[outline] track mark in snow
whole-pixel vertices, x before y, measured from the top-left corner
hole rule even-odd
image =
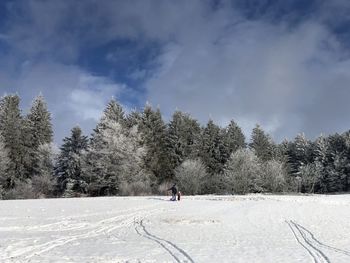
[[[310,238],[310,233],[312,232],[307,232],[296,223],[291,220],[287,221],[284,221],[287,223],[291,230],[295,238],[299,244],[305,248],[312,257],[315,263],[330,263],[330,262],[329,258],[325,255],[323,251],[317,247],[317,242],[315,242],[313,238]]]
[[[294,236],[294,237],[299,244],[306,249],[309,254],[310,254],[313,259],[315,263],[316,263],[320,262],[317,259],[317,258],[312,251],[312,250],[309,249],[308,246],[306,246],[302,241],[301,242],[302,238],[299,238],[297,234],[293,228],[290,222],[286,221],[285,222],[287,223],[291,230]]]
[[[194,263],[193,259],[182,249],[178,247],[178,246],[167,240],[158,237],[150,233],[146,228],[143,223],[143,220],[139,221],[134,221],[135,227],[135,231],[142,237],[144,237],[157,243],[165,249],[176,261],[177,262],[189,262]]]
[[[147,210],[143,209],[135,210],[131,213],[119,215],[114,217],[101,220],[94,224],[93,229],[87,232],[81,234],[77,234],[63,237],[47,242],[38,245],[30,246],[12,251],[8,251],[8,256],[2,259],[7,260],[9,259],[14,260],[19,257],[23,258],[27,260],[33,257],[41,254],[48,251],[74,241],[94,237],[105,234],[109,234],[116,229],[124,227],[132,226],[135,219],[135,217],[146,217],[161,211],[159,208],[151,210]]]
[[[307,234],[309,238],[313,240],[317,245],[322,247],[326,249],[332,250],[333,251],[350,257],[350,252],[345,250],[340,249],[335,247],[330,246],[323,243],[316,239],[313,233],[309,230],[303,226],[292,221],[292,222],[300,228],[298,229],[302,229],[303,232]]]

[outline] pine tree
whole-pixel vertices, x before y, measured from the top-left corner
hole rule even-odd
[[[342,136],[337,133],[328,137],[329,147],[329,160],[328,164],[326,168],[326,177],[323,178],[323,182],[327,187],[327,192],[337,192],[346,190],[347,174],[346,172],[349,164],[349,160],[346,153],[346,142]]]
[[[107,130],[111,129],[112,124],[118,123],[124,128],[127,124],[122,106],[113,98],[107,105],[99,122],[93,132],[86,155],[84,157],[84,164],[83,175],[88,185],[88,190],[89,194],[94,196],[116,194],[118,190],[117,174],[107,167],[113,166],[113,161],[107,153],[108,143],[105,138],[106,129]]]
[[[138,182],[138,187],[146,189],[149,184],[149,179],[143,163],[145,156],[145,149],[138,130],[141,123],[141,118],[139,114],[135,112],[130,114],[125,118],[122,108],[113,100],[107,107],[92,136],[85,159],[85,164],[84,177],[89,185],[89,195],[107,195],[124,194],[130,190],[135,194],[135,188]]]
[[[296,156],[298,164],[298,167],[300,167],[312,161],[312,145],[310,141],[306,138],[304,133],[301,133],[300,135],[299,133],[295,139],[295,144]]]
[[[146,152],[145,147],[142,147],[140,141],[140,134],[138,133],[137,126],[133,126],[130,130],[125,130],[120,123],[111,121],[104,127],[108,127],[101,132],[99,143],[103,143],[104,147],[96,147],[92,144],[88,153],[99,158],[94,167],[99,168],[98,173],[98,177],[92,175],[88,183],[98,187],[100,192],[99,194],[126,194],[132,192],[132,194],[137,194],[135,188],[136,184],[144,190],[148,191],[150,183],[149,178],[144,169],[144,159]]]
[[[54,166],[53,162],[54,156],[53,150],[51,144],[42,144],[38,148],[36,154],[38,159],[37,168],[36,174],[32,177],[32,184],[34,192],[37,197],[48,197],[52,195],[54,190],[55,181],[54,172]]]
[[[315,184],[315,192],[320,192],[322,193],[327,191],[327,185],[326,181],[327,173],[326,169],[329,163],[329,144],[328,139],[321,135],[321,136],[316,139],[315,144],[313,156],[314,156],[314,165],[317,169],[317,181]]]
[[[84,157],[84,163],[83,176],[88,184],[88,190],[89,194],[94,196],[105,195],[113,195],[117,193],[119,188],[118,173],[115,167],[117,161],[112,159],[108,150],[109,146],[107,136],[109,132],[113,131],[113,127],[117,124],[122,127],[117,132],[124,132],[127,125],[123,109],[113,98],[107,105],[103,113],[103,115],[93,132],[86,155]]]
[[[87,137],[82,134],[80,127],[76,126],[71,131],[71,136],[63,139],[63,143],[61,147],[60,146],[60,151],[55,168],[55,172],[57,180],[58,186],[58,191],[62,193],[70,186],[73,186],[68,190],[73,190],[79,192],[84,192],[84,186],[85,184],[82,177],[82,156],[87,149],[88,141]]]
[[[0,102],[0,133],[3,138],[3,142],[6,149],[8,153],[9,163],[7,173],[7,187],[12,188],[14,187],[17,180],[25,180],[25,171],[24,166],[26,155],[23,138],[23,119],[19,107],[20,99],[18,95],[7,95],[2,98]]]
[[[131,111],[127,116],[125,121],[126,123],[126,127],[130,129],[135,126],[140,126],[141,120],[142,118],[141,113],[135,110]]]
[[[39,95],[33,102],[29,113],[27,117],[30,127],[32,138],[31,138],[33,146],[36,148],[43,144],[50,144],[53,139],[53,133],[51,121],[51,115],[47,108],[47,105],[42,95]]]
[[[302,170],[305,175],[305,171],[308,174],[312,174],[308,172],[312,168],[314,170],[316,170],[311,167],[307,167],[306,170],[302,168],[313,162],[313,147],[314,147],[313,143],[306,138],[303,132],[302,134],[298,134],[292,143],[290,143],[288,151],[289,157],[289,168],[290,166],[292,176],[297,180],[300,180],[302,175],[301,172]],[[298,189],[302,191],[304,190],[302,189]],[[301,187],[303,187],[302,184]]]
[[[209,120],[206,126],[203,130],[199,156],[208,168],[208,172],[212,175],[219,174],[223,172],[223,168],[225,163],[228,158],[228,154],[227,147],[224,143],[223,137],[224,135],[222,130],[211,120]]]
[[[166,140],[167,150],[170,160],[171,164],[171,168],[174,169],[177,167],[187,159],[191,158],[195,158],[198,154],[196,151],[196,147],[199,142],[201,129],[199,123],[188,115],[183,113],[177,110],[173,115],[171,120],[168,126],[168,130]]]
[[[172,172],[170,166],[170,162],[169,157],[167,153],[166,142],[166,126],[163,120],[159,108],[155,112],[149,104],[147,104],[144,109],[142,113],[139,129],[141,133],[143,141],[147,149],[147,153],[145,157],[145,163],[148,170],[151,173],[157,178],[158,183],[168,180],[172,179]]]
[[[208,173],[212,175],[220,172],[222,167],[220,164],[220,153],[219,149],[220,139],[220,127],[214,124],[213,120],[209,120],[206,126],[202,131],[202,138],[199,153],[200,158],[208,169]]]
[[[26,149],[29,155],[26,164],[26,171],[27,177],[31,178],[39,173],[39,164],[40,160],[39,153],[39,149],[40,145],[50,144],[53,140],[53,133],[51,121],[51,116],[49,111],[48,111],[46,103],[43,96],[39,95],[33,102],[29,113],[26,118],[24,123],[25,137],[25,143]]]
[[[255,125],[257,126],[253,129],[251,137],[251,141],[249,145],[250,149],[253,149],[258,158],[263,161],[271,160],[273,158],[274,154],[274,145],[269,135],[265,133],[259,125]]]
[[[125,114],[121,105],[113,98],[107,105],[103,113],[103,115],[100,121],[94,131],[94,133],[99,133],[99,130],[101,130],[105,129],[104,125],[110,121],[114,121],[114,122],[122,124],[124,127],[126,124]]]
[[[226,140],[226,142],[228,149],[229,156],[236,151],[241,148],[246,148],[245,137],[240,127],[239,127],[232,119],[230,123],[226,129],[224,140]]]
[[[349,161],[350,162],[350,131],[348,131],[342,134],[342,135],[344,139],[345,147],[345,151],[344,153]],[[345,171],[346,177],[344,180],[345,187],[345,191],[349,191],[350,189],[350,163],[349,163],[348,163],[345,168]]]
[[[285,139],[279,144],[275,145],[274,150],[274,155],[273,159],[285,164],[288,171],[291,169],[288,167],[289,157],[288,152],[290,143],[289,141]]]
[[[8,152],[6,148],[5,147],[4,140],[1,135],[0,138],[0,199],[2,199],[5,192],[9,187],[9,182],[11,179],[8,175],[8,168],[10,161],[10,160],[8,157]]]

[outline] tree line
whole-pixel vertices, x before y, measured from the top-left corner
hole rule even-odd
[[[160,111],[148,104],[140,111],[135,110],[127,114],[116,100],[112,99],[106,107],[90,137],[84,135],[78,126],[72,128],[71,134],[64,139],[58,151],[53,148],[53,131],[50,112],[42,95],[34,99],[28,114],[23,115],[20,108],[20,99],[18,95],[6,95],[0,99],[0,199],[90,196],[163,194],[170,183],[177,182],[181,191],[185,194],[234,194],[278,192],[328,193],[350,191],[350,131],[339,134],[320,136],[314,141],[308,139],[302,134],[297,135],[293,140],[276,143],[258,124],[253,130],[248,143],[240,127],[233,120],[225,127],[220,127],[211,120],[204,126],[188,114],[180,111],[175,111],[167,124],[163,119]]]

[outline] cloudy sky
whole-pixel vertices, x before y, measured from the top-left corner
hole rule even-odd
[[[67,135],[72,126],[80,124],[86,133],[90,133],[107,102],[114,96],[127,108],[142,108],[146,101],[160,108],[167,119],[176,108],[187,112],[204,124],[210,117],[223,126],[233,119],[240,125],[248,136],[253,126],[258,123],[278,141],[284,138],[293,138],[298,132],[304,132],[310,139],[322,133],[342,132],[350,128],[350,6],[349,0],[234,0],[230,1],[210,0],[151,0],[127,1],[105,0],[61,1],[20,0],[16,1],[2,0],[0,6],[0,94],[17,92],[22,97],[22,107],[25,112],[35,96],[41,92],[45,97],[52,113],[57,142]]]

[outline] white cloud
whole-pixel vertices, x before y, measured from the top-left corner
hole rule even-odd
[[[118,85],[107,79],[102,77],[91,76],[86,73],[80,73],[78,84],[76,88],[71,90],[68,98],[70,106],[69,106],[81,119],[86,120],[93,120],[98,121],[101,116],[101,111],[106,105],[108,100],[117,95],[122,93],[126,89],[125,85]]]
[[[254,123],[259,123],[277,139],[290,138],[303,130],[310,136],[315,136],[323,132],[328,133],[346,129],[345,119],[339,116],[337,108],[341,107],[345,112],[350,113],[350,108],[346,102],[341,106],[337,105],[336,100],[350,95],[350,90],[339,92],[349,83],[350,73],[344,70],[344,65],[350,62],[349,58],[342,57],[343,50],[331,32],[320,23],[307,21],[292,29],[280,24],[273,25],[262,21],[243,21],[228,29],[214,19],[213,24],[218,26],[207,30],[204,21],[201,30],[207,39],[188,36],[177,44],[168,44],[158,62],[163,66],[147,83],[149,101],[154,104],[158,104],[168,117],[177,107],[191,113],[205,123],[210,115],[217,121],[224,120],[221,124],[225,124],[228,119],[236,119],[248,136]],[[329,107],[324,111],[325,103],[323,94],[328,94]]]
[[[60,64],[47,63],[33,64],[25,62],[20,74],[17,75],[15,79],[7,80],[8,85],[11,89],[2,88],[1,93],[10,92],[16,92],[20,95],[23,102],[23,109],[29,109],[31,100],[40,93],[43,94],[48,104],[49,109],[52,114],[56,140],[59,144],[62,138],[69,135],[70,129],[78,123],[88,135],[96,124],[101,115],[103,110],[108,102],[113,96],[116,97],[126,91],[127,88],[123,85],[116,84],[104,77],[94,76],[74,66],[68,66]]]
[[[106,78],[93,76],[76,66],[64,66],[56,61],[75,64],[82,48],[96,47],[117,39],[137,41],[149,44],[155,42],[163,47],[152,65],[160,65],[153,73],[151,69],[138,67],[128,76],[138,80],[145,80],[146,98],[154,105],[159,105],[168,118],[176,108],[190,113],[204,123],[211,117],[224,126],[232,118],[239,123],[248,136],[255,123],[259,123],[277,139],[294,136],[304,130],[308,136],[315,136],[322,132],[329,133],[349,129],[349,124],[344,117],[350,114],[350,104],[346,101],[350,94],[348,84],[350,79],[349,66],[349,52],[329,25],[335,26],[350,14],[350,3],[345,0],[328,1],[317,4],[314,13],[292,24],[288,23],[288,16],[275,20],[269,17],[273,11],[272,5],[268,13],[252,20],[247,19],[237,8],[233,8],[235,1],[222,1],[213,9],[210,1],[102,1],[90,0],[79,2],[61,0],[45,2],[39,1],[18,2],[27,19],[12,15],[6,36],[8,42],[18,53],[5,61],[10,73],[19,70],[18,77],[0,71],[0,79],[6,86],[9,92],[19,88],[26,102],[41,90],[46,96],[53,111],[58,132],[66,134],[73,122],[82,121],[86,127],[92,127],[105,103],[112,94],[131,90]],[[104,54],[107,59],[114,62],[127,55],[121,52]],[[36,64],[25,63],[18,70],[18,62],[22,56],[32,61],[42,61]]]

